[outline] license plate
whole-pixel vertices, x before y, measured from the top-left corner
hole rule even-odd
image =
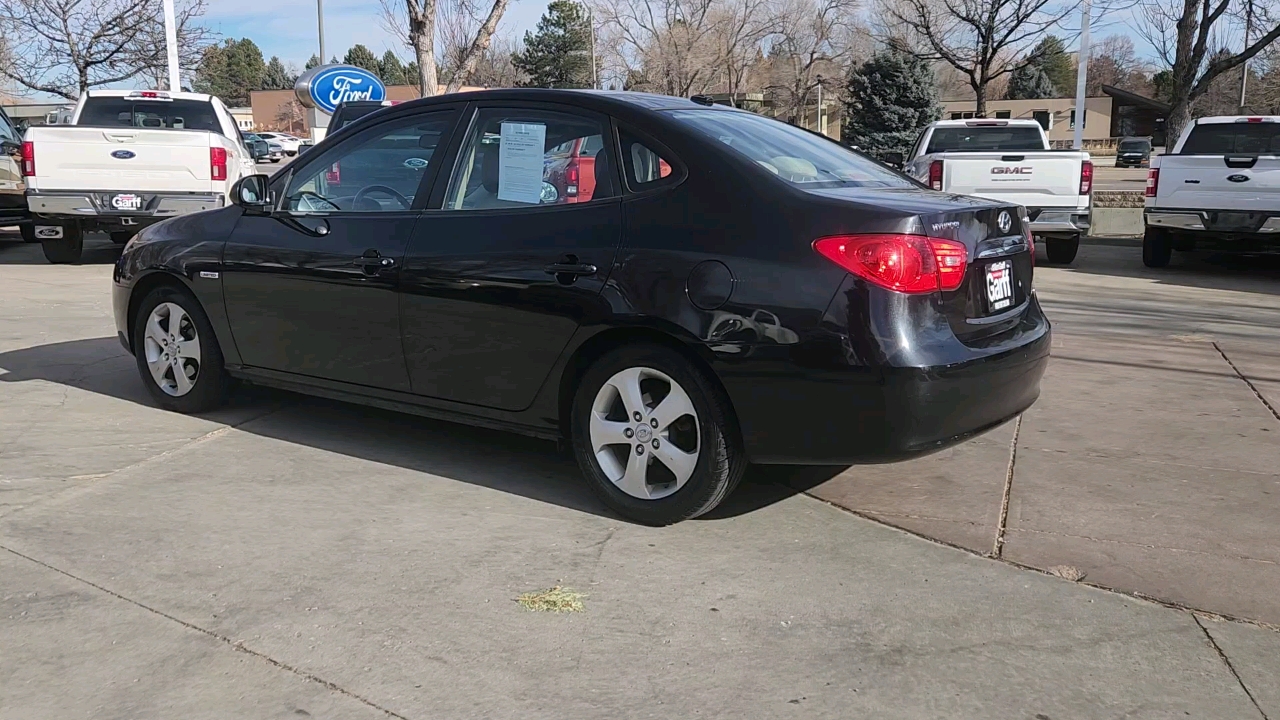
[[[118,210],[139,210],[142,206],[143,199],[140,195],[134,194],[117,194],[112,197],[111,201],[112,207]]]
[[[1250,213],[1238,212],[1218,212],[1214,221],[1216,226],[1226,228],[1233,228],[1250,227],[1253,223],[1253,218]]]
[[[986,269],[986,284],[988,304],[991,311],[997,311],[1011,306],[1013,300],[1012,265],[1010,261],[1006,260],[989,264]]]

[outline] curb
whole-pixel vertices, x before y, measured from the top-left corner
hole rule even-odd
[[[1142,247],[1142,240],[1140,237],[1128,236],[1090,236],[1081,238],[1081,245],[1088,245],[1122,247],[1133,247],[1138,248]]]

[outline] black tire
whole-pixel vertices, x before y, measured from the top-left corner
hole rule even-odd
[[[232,383],[225,371],[224,359],[208,317],[198,302],[187,290],[171,285],[164,285],[151,291],[138,306],[137,314],[133,319],[133,343],[135,359],[141,378],[149,393],[161,408],[185,414],[207,412],[225,404]],[[200,356],[194,382],[190,390],[179,396],[171,395],[163,390],[152,375],[147,361],[148,345],[145,333],[147,323],[153,311],[163,303],[172,303],[180,307],[190,319],[200,346]]]
[[[22,240],[27,243],[35,243],[40,241],[35,234],[34,222],[24,222],[19,224],[19,228]]]
[[[1143,262],[1145,266],[1152,268],[1163,268],[1169,264],[1173,248],[1167,231],[1163,229],[1147,227],[1145,231],[1143,243]]]
[[[63,231],[63,238],[59,239],[41,240],[44,255],[49,262],[55,264],[77,263],[81,258],[83,251],[83,232],[78,223],[62,223]]]
[[[1077,235],[1065,238],[1045,238],[1046,254],[1049,262],[1055,264],[1069,264],[1073,262],[1078,252],[1080,241],[1080,236]]]
[[[109,235],[112,242],[119,245],[123,245],[128,243],[135,233],[130,231],[121,231],[119,232],[111,232]]]
[[[734,416],[727,399],[717,384],[678,352],[660,345],[639,344],[620,347],[599,358],[584,375],[575,392],[570,421],[570,433],[576,459],[589,485],[605,504],[621,516],[639,523],[655,526],[669,525],[704,514],[717,506],[739,483],[747,464]],[[597,394],[608,380],[622,370],[639,367],[653,369],[665,374],[684,389],[697,414],[697,446],[700,450],[693,471],[686,483],[672,494],[659,499],[642,499],[623,492],[605,474],[591,447],[589,424]]]

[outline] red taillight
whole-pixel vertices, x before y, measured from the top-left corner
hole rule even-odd
[[[904,293],[928,293],[940,290],[951,291],[959,288],[963,282],[967,265],[967,249],[961,242],[915,235],[869,234],[826,237],[813,242],[815,251],[852,273],[880,287]]]
[[[941,191],[943,182],[943,161],[939,160],[935,160],[930,163],[929,169],[928,182],[930,188],[934,190]]]
[[[1087,195],[1091,193],[1093,178],[1093,172],[1094,168],[1091,161],[1083,161],[1081,166],[1079,190],[1079,194],[1083,195]]]
[[[35,152],[33,143],[30,141],[23,141],[21,148],[21,174],[25,177],[31,177],[35,176]]]
[[[1159,178],[1159,168],[1151,168],[1149,170],[1145,190],[1145,197],[1155,198],[1157,194]]]
[[[340,185],[341,183],[340,163],[335,162],[326,173],[326,183],[333,185]]]
[[[570,160],[565,170],[566,190],[566,194],[572,196],[577,195],[579,190],[579,179],[580,175],[579,164],[579,160],[575,158]]]
[[[219,147],[210,147],[210,157],[211,179],[215,181],[224,181],[228,178],[227,167],[227,153],[226,149]]]

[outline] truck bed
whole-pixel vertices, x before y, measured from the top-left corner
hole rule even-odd
[[[28,178],[28,187],[35,191],[75,190],[80,191],[149,191],[210,193],[216,189],[211,176],[210,147],[228,145],[229,141],[206,130],[80,127],[76,126],[45,126],[30,128],[26,140],[33,143],[36,155],[34,177]]]

